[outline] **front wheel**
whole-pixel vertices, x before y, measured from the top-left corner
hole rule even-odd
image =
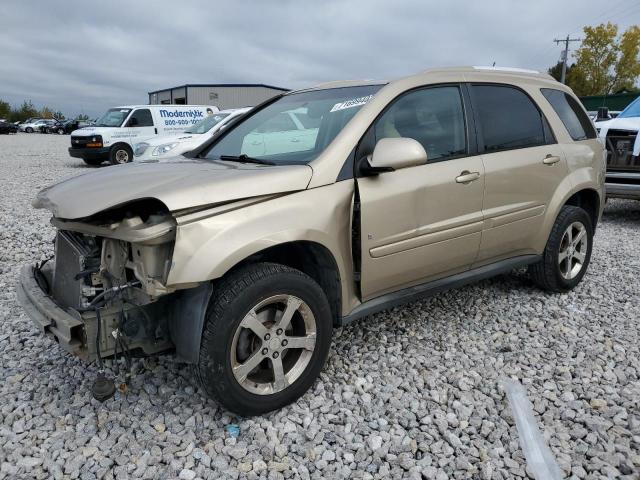
[[[593,242],[593,229],[591,219],[585,210],[575,206],[565,205],[561,210],[554,224],[541,260],[537,263],[530,266],[529,271],[534,282],[542,288],[549,291],[558,292],[571,290],[582,280],[590,261]]]
[[[26,134],[27,133],[33,133],[34,130],[32,129],[34,128],[28,127],[25,129]]]
[[[109,158],[110,163],[114,165],[125,164],[131,162],[133,158],[133,153],[130,147],[124,144],[114,146],[110,151]]]
[[[57,132],[59,135],[63,135],[65,132],[66,131],[62,128],[59,128],[57,131]]]
[[[199,359],[195,367],[195,375],[200,385],[207,394],[227,409],[241,415],[256,415],[280,408],[296,400],[308,390],[318,376],[326,360],[330,346],[332,330],[332,316],[327,298],[318,284],[303,272],[278,264],[258,263],[241,268],[219,281],[215,287],[208,307],[202,336]]]

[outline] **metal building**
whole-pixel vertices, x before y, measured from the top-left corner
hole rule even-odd
[[[203,105],[216,105],[219,109],[238,108],[256,105],[280,93],[288,91],[288,89],[262,84],[187,84],[185,85],[149,92],[149,104],[180,104]]]

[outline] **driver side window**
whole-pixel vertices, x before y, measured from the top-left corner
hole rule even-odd
[[[412,138],[421,143],[427,153],[428,161],[441,160],[462,155],[467,153],[467,145],[464,112],[461,93],[458,86],[443,86],[422,89],[409,92],[397,99],[377,121],[375,125],[375,136],[376,142],[383,138],[394,138],[405,137]]]

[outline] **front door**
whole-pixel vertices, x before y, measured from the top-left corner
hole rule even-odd
[[[127,136],[131,145],[146,140],[155,136],[157,132],[157,128],[155,127],[152,115],[149,109],[141,108],[133,111],[127,120],[125,130]]]
[[[409,92],[395,100],[373,126],[376,141],[391,137],[410,137],[420,142],[428,155],[427,164],[357,179],[361,209],[361,289],[363,300],[468,269],[477,256],[481,237],[484,182],[484,170],[481,157],[471,154],[468,127],[461,88],[458,84],[425,88]]]
[[[484,222],[481,245],[477,262],[481,264],[519,255],[535,254],[534,245],[543,224],[547,207],[561,181],[567,177],[568,168],[563,150],[556,142],[541,111],[525,92],[515,87],[504,85],[480,85],[471,86],[474,108],[477,113],[478,128],[485,172],[485,190],[483,210]]]

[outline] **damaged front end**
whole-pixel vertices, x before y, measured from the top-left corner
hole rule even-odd
[[[87,361],[117,355],[119,347],[135,354],[149,355],[172,349],[171,324],[180,307],[182,295],[166,287],[176,235],[176,221],[160,202],[150,200],[103,212],[81,220],[65,220],[53,217],[52,223],[57,229],[54,258],[37,266],[25,266],[22,270],[18,287],[18,296],[27,313],[42,332],[52,336],[63,348]]]

